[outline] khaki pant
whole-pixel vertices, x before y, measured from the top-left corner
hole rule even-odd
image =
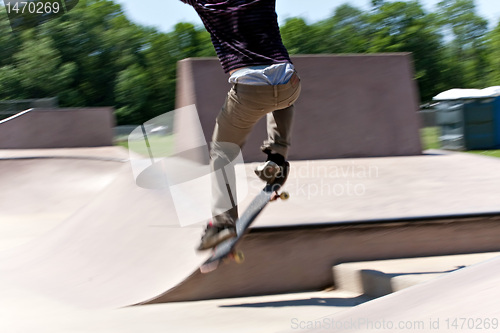
[[[287,157],[290,144],[292,126],[294,111],[294,104],[300,94],[301,86],[299,76],[295,73],[288,83],[280,85],[249,85],[235,84],[229,92],[225,102],[217,118],[211,146],[211,167],[213,172],[219,169],[218,176],[212,178],[212,211],[214,218],[213,223],[217,225],[226,224],[233,224],[238,217],[235,182],[234,168],[226,168],[236,157],[246,141],[248,136],[256,123],[263,117],[267,115],[267,127],[268,137],[262,146],[262,150],[269,149]]]

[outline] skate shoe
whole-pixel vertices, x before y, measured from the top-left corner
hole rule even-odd
[[[213,223],[209,223],[207,226],[205,231],[201,239],[201,241],[197,249],[198,251],[202,251],[207,250],[213,248],[222,242],[226,240],[237,236],[236,230],[234,226],[228,225],[214,225]]]
[[[276,153],[272,153],[268,150],[264,151],[268,156],[267,160],[263,163],[257,166],[255,170],[255,174],[262,180],[268,184],[271,184],[283,177],[286,178],[288,172],[289,164],[282,155]]]

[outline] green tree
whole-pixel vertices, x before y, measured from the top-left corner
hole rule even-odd
[[[442,38],[433,22],[433,16],[426,13],[419,1],[415,0],[407,2],[384,2],[374,9],[368,18],[370,34],[368,52],[411,52],[414,60],[416,76],[419,86],[421,97],[424,102],[436,94],[436,86],[441,80],[441,62],[443,55]]]
[[[497,86],[500,85],[500,56],[499,58],[500,52],[500,20],[497,25],[490,33],[488,37],[488,52],[490,73],[489,74],[489,85],[493,85]]]
[[[65,15],[23,32],[11,32],[7,20],[0,20],[0,99],[32,98],[58,95],[61,106],[95,106],[110,105],[116,107],[118,123],[140,123],[173,109],[175,105],[176,67],[178,61],[188,57],[216,56],[208,32],[203,28],[187,23],[178,23],[171,32],[163,33],[134,24],[127,19],[120,5],[110,0],[80,0],[79,4]],[[474,0],[441,0],[436,13],[427,13],[418,0],[404,1],[371,0],[372,10],[363,11],[348,4],[338,6],[328,19],[310,25],[301,18],[290,18],[281,28],[284,43],[292,54],[334,53],[412,52],[422,100],[426,101],[442,90],[460,86],[484,86],[487,75],[496,85],[500,79],[500,64],[497,56],[500,51],[500,26],[487,35],[486,21],[476,14]],[[0,16],[6,10],[0,5]]]
[[[332,17],[316,24],[318,37],[317,47],[321,53],[363,53],[367,51],[369,33],[368,16],[359,9],[348,4],[344,4],[336,8]]]
[[[16,34],[12,33],[10,25],[8,20],[6,11],[4,7],[0,5],[0,66],[10,65],[13,61],[13,55],[18,52],[21,46],[21,41]]]
[[[292,18],[287,20],[281,28],[281,33],[283,42],[290,54],[308,54],[319,53],[321,50],[321,45],[320,38],[324,36],[320,32],[315,26],[310,26],[301,18]]]
[[[148,100],[150,96],[149,91],[148,77],[143,68],[135,63],[119,73],[115,87],[116,93],[116,102],[124,106],[117,108],[116,114],[121,123],[137,124],[143,122],[145,118],[141,113],[145,108]]]
[[[22,78],[19,72],[14,65],[8,65],[0,67],[0,100],[15,99],[20,99],[29,97],[24,93],[21,83]]]
[[[453,38],[447,45],[446,61],[445,65],[448,69],[448,81],[453,83],[454,86],[458,86],[472,88],[476,87],[479,88],[483,87],[487,83],[483,79],[487,76],[488,70],[486,39],[488,21],[477,14],[475,0],[443,0],[438,3],[438,14],[439,23],[445,34]]]
[[[48,38],[41,38],[37,40],[30,38],[31,33],[22,33],[24,34],[16,36],[20,39],[24,39],[19,50],[11,56],[10,64],[0,67],[0,99],[42,98],[49,96],[56,96],[63,88],[72,83],[72,74],[75,69],[74,64],[70,63],[63,64],[61,60],[60,53],[53,46],[52,40]]]
[[[58,95],[61,106],[116,106],[118,123],[142,122],[174,108],[175,103],[176,62],[187,57],[214,56],[215,52],[207,31],[188,23],[179,23],[171,33],[160,33],[154,29],[142,27],[132,23],[126,18],[120,5],[108,0],[80,0],[79,4],[68,13],[58,18],[22,32],[11,32],[6,20],[0,22],[0,90],[0,99],[13,98],[34,98]]]
[[[31,98],[40,98],[57,95],[60,90],[72,83],[72,73],[75,69],[74,64],[70,63],[62,64],[60,53],[54,48],[50,39],[46,38],[42,38],[37,40],[28,40],[24,42],[21,51],[14,55],[16,69],[19,73],[21,80],[21,85],[24,89],[24,93]]]
[[[174,26],[174,31],[168,34],[169,40],[170,54],[175,58],[180,60],[181,59],[192,57],[211,56],[215,55],[215,51],[211,43],[209,35],[204,29],[197,29],[193,24],[187,23],[179,23]]]

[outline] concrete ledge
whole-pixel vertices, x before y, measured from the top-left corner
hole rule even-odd
[[[361,323],[356,326],[352,325],[338,328],[332,325],[328,328],[322,329],[321,332],[376,332],[380,333],[401,332],[457,332],[498,331],[498,301],[500,297],[500,290],[498,282],[498,277],[500,270],[500,257],[462,269],[427,283],[403,290],[397,293],[377,299],[340,313],[332,313],[331,317],[318,316],[317,321],[326,318],[334,318],[337,323]],[[307,329],[300,332],[318,332],[318,329]],[[296,330],[289,329],[285,332],[295,332]]]
[[[239,248],[245,253],[245,264],[240,265],[232,263],[221,267],[209,274],[201,274],[198,270],[174,288],[144,303],[148,304],[245,296],[273,294],[322,289],[333,285],[332,268],[335,263],[415,257],[464,253],[500,251],[500,216],[457,219],[448,219],[444,218],[431,221],[414,221],[410,223],[388,223],[354,224],[337,226],[284,228],[269,230],[253,230],[243,238]]]
[[[112,107],[102,107],[100,108],[74,108],[52,109],[30,109],[0,122],[0,149],[30,149],[90,147],[111,146],[113,142],[113,128],[115,124]]]
[[[292,60],[302,80],[302,93],[296,105],[292,144],[289,156],[289,160],[308,160],[347,157],[404,156],[421,154],[421,148],[419,131],[420,121],[418,114],[418,94],[414,80],[411,56],[406,53],[350,55],[316,55],[294,56]],[[176,109],[195,104],[198,111],[206,142],[210,142],[215,124],[215,119],[231,87],[216,58],[190,58],[178,62],[177,102]],[[250,135],[243,150],[243,155],[246,162],[260,161],[263,157],[260,147],[263,141],[267,136],[265,119],[261,119]],[[185,126],[180,128],[177,139],[181,142],[189,139],[193,131]],[[187,121],[176,119],[176,122],[185,124]],[[182,118],[184,114],[180,113],[175,116]]]
[[[333,273],[336,289],[359,293],[372,297],[380,297],[433,279],[456,270],[500,256],[500,252],[491,252],[489,253],[482,253],[431,257],[402,259],[344,263],[333,267]]]
[[[71,148],[67,149],[65,148],[43,149],[0,149],[0,161],[6,160],[37,159],[66,159],[95,160],[105,160],[121,162],[127,162],[130,156],[128,150],[120,146],[105,146],[101,147],[93,147]]]

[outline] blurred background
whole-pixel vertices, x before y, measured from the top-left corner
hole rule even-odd
[[[197,14],[190,7],[178,1],[153,1],[143,2],[92,0],[80,0],[77,6],[64,15],[33,28],[19,31],[11,31],[4,6],[0,6],[0,101],[57,97],[60,107],[115,106],[118,125],[138,124],[175,108],[176,61],[185,58],[215,55],[209,36],[200,23],[191,19]],[[428,103],[437,94],[450,88],[481,88],[500,84],[500,26],[498,17],[486,17],[480,14],[479,8],[485,8],[495,1],[461,0],[436,1],[431,7],[427,1],[401,1],[365,0],[329,5],[322,1],[320,5],[310,4],[311,12],[322,11],[327,17],[316,22],[309,18],[318,16],[304,12],[298,17],[290,16],[293,0],[288,8],[281,4],[284,17],[280,21],[284,43],[292,54],[404,52],[412,52],[415,64],[415,77],[418,83],[422,104]],[[155,25],[155,16],[151,16],[151,24],[147,25],[141,17],[140,6],[150,8],[145,13],[155,12],[165,17],[163,26]],[[175,15],[190,21],[171,24]]]

